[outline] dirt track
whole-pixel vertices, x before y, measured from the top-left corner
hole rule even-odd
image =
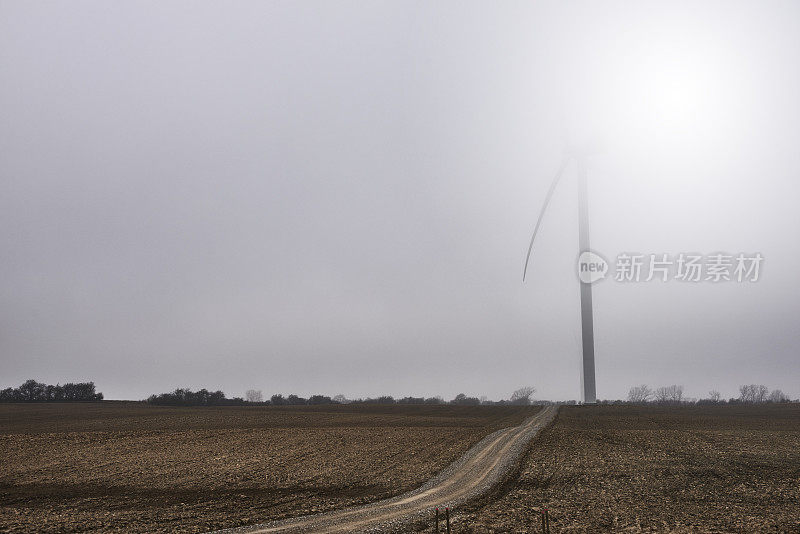
[[[485,493],[501,481],[511,468],[517,465],[529,442],[557,413],[557,407],[549,406],[519,426],[500,430],[488,436],[473,447],[461,458],[420,488],[399,496],[370,504],[317,515],[306,516],[248,527],[219,531],[228,534],[241,533],[256,534],[265,533],[318,532],[322,533],[372,531],[391,531],[431,515],[434,508],[452,507]]]

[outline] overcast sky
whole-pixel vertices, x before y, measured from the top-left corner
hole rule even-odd
[[[50,383],[92,379],[107,398],[138,399],[179,386],[220,389],[237,396],[250,387],[271,393],[420,396],[466,394],[500,399],[521,385],[535,385],[538,398],[580,399],[577,198],[574,168],[566,172],[543,221],[526,282],[521,281],[530,232],[566,147],[587,143],[592,247],[613,264],[619,253],[762,253],[764,260],[757,283],[599,282],[594,288],[598,398],[624,398],[630,386],[684,384],[688,397],[704,397],[711,388],[733,397],[740,383],[762,383],[800,397],[800,214],[800,5],[796,2],[486,2],[332,1],[318,2],[50,2],[1,0],[0,16],[0,387],[15,386],[30,377]]]

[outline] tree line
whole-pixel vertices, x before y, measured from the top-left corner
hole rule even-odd
[[[631,403],[638,404],[650,403],[669,404],[696,403],[701,404],[730,404],[745,403],[749,404],[770,402],[775,403],[790,402],[789,398],[779,389],[770,390],[767,386],[754,384],[739,386],[739,398],[723,399],[721,393],[715,390],[709,391],[708,397],[697,400],[686,400],[683,396],[683,385],[662,386],[653,390],[648,385],[645,384],[633,387],[629,391],[627,400]]]
[[[470,397],[463,393],[458,394],[454,399],[447,401],[440,397],[405,397],[396,399],[391,396],[382,396],[371,398],[348,399],[343,395],[329,396],[318,394],[306,398],[291,393],[285,397],[281,394],[272,395],[269,400],[265,400],[261,391],[252,389],[246,391],[244,398],[238,397],[228,399],[222,391],[211,392],[204,389],[195,392],[185,388],[179,388],[169,393],[151,395],[146,402],[156,405],[185,406],[254,405],[269,405],[280,406],[346,404],[395,404],[440,405],[448,404],[469,406],[486,405],[530,405],[535,388],[528,386],[513,391],[510,400],[490,401],[485,398]]]
[[[429,397],[416,397],[408,396],[396,399],[392,396],[384,396],[353,399],[348,399],[342,394],[332,397],[321,395],[315,395],[305,398],[292,394],[285,397],[281,394],[272,395],[269,401],[264,401],[260,390],[247,390],[246,399],[251,402],[261,402],[272,405],[309,405],[332,404],[389,404],[412,405],[458,405],[467,406],[490,405],[529,405],[532,401],[531,397],[535,391],[534,387],[527,386],[518,389],[513,392],[509,400],[491,401],[483,397],[471,397],[461,392],[448,402],[439,396]]]
[[[56,402],[103,401],[103,394],[98,392],[93,382],[70,383],[51,385],[46,384],[29,379],[17,388],[7,388],[0,391],[0,402]]]
[[[529,386],[515,390],[508,400],[491,401],[484,397],[479,398],[461,393],[448,401],[439,396],[429,397],[416,397],[408,396],[396,399],[389,395],[370,398],[347,399],[344,395],[329,396],[318,394],[307,398],[292,394],[285,396],[276,394],[266,401],[260,390],[248,390],[244,397],[227,398],[223,391],[211,391],[204,389],[196,391],[186,388],[179,388],[169,393],[151,395],[145,402],[156,405],[179,406],[271,405],[277,406],[343,404],[457,405],[467,406],[490,405],[528,405],[533,403],[532,396],[536,389]],[[682,385],[663,386],[653,389],[644,384],[630,388],[626,402],[636,404],[652,403],[665,404],[680,404],[693,403],[702,404],[773,403],[790,402],[789,398],[779,389],[771,390],[764,385],[757,384],[741,385],[739,389],[739,397],[725,400],[717,390],[710,391],[708,397],[697,400],[684,398]],[[0,402],[70,402],[103,401],[103,394],[96,391],[94,382],[69,383],[50,385],[29,379],[18,387],[0,390]],[[618,403],[626,401],[601,401],[601,403]],[[573,400],[566,404],[575,404]]]
[[[178,388],[172,392],[152,395],[145,401],[154,405],[177,406],[213,406],[236,405],[243,405],[247,402],[241,397],[227,398],[223,392],[218,390],[213,392],[206,389],[202,389],[195,392],[186,388]]]

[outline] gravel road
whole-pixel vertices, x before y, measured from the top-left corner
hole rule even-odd
[[[454,507],[484,494],[500,483],[519,462],[531,439],[554,418],[558,410],[557,406],[548,406],[519,426],[500,430],[488,436],[467,451],[467,453],[421,487],[396,497],[368,504],[325,513],[305,516],[251,526],[218,531],[217,534],[240,534],[285,533],[391,532],[399,530],[424,518],[431,518],[435,508]]]

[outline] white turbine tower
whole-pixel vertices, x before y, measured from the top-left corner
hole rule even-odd
[[[532,234],[526,258],[523,274],[524,283],[534,241],[546,210],[557,184],[572,160],[576,163],[578,183],[579,227],[579,256],[590,251],[589,234],[586,157],[584,152],[574,151],[566,155],[549,188]],[[583,399],[584,404],[596,404],[596,398],[593,322],[592,288],[590,283],[579,281],[580,287],[582,346],[583,357],[581,378]]]
[[[534,241],[553,192],[566,169],[574,163],[577,170],[579,203],[579,243],[581,256],[589,251],[589,232],[587,186],[587,145],[601,147],[606,164],[635,161],[643,168],[670,170],[677,164],[687,165],[694,160],[710,161],[709,154],[727,154],[739,147],[747,150],[753,138],[749,124],[762,104],[755,97],[753,81],[763,79],[764,73],[753,68],[754,63],[741,60],[752,51],[748,42],[706,25],[676,26],[669,18],[642,16],[643,12],[605,26],[589,22],[589,18],[575,19],[583,40],[592,46],[565,54],[561,120],[568,139],[578,140],[578,151],[572,143],[549,189],[534,229],[525,263],[524,281]],[[580,275],[582,338],[582,389],[584,403],[596,403],[593,326],[592,286]],[[711,22],[719,16],[713,9],[692,12]],[[672,16],[685,17],[688,12],[680,7],[669,11]],[[671,181],[681,179],[681,173],[670,172]],[[687,176],[691,184],[696,187],[695,177]]]

